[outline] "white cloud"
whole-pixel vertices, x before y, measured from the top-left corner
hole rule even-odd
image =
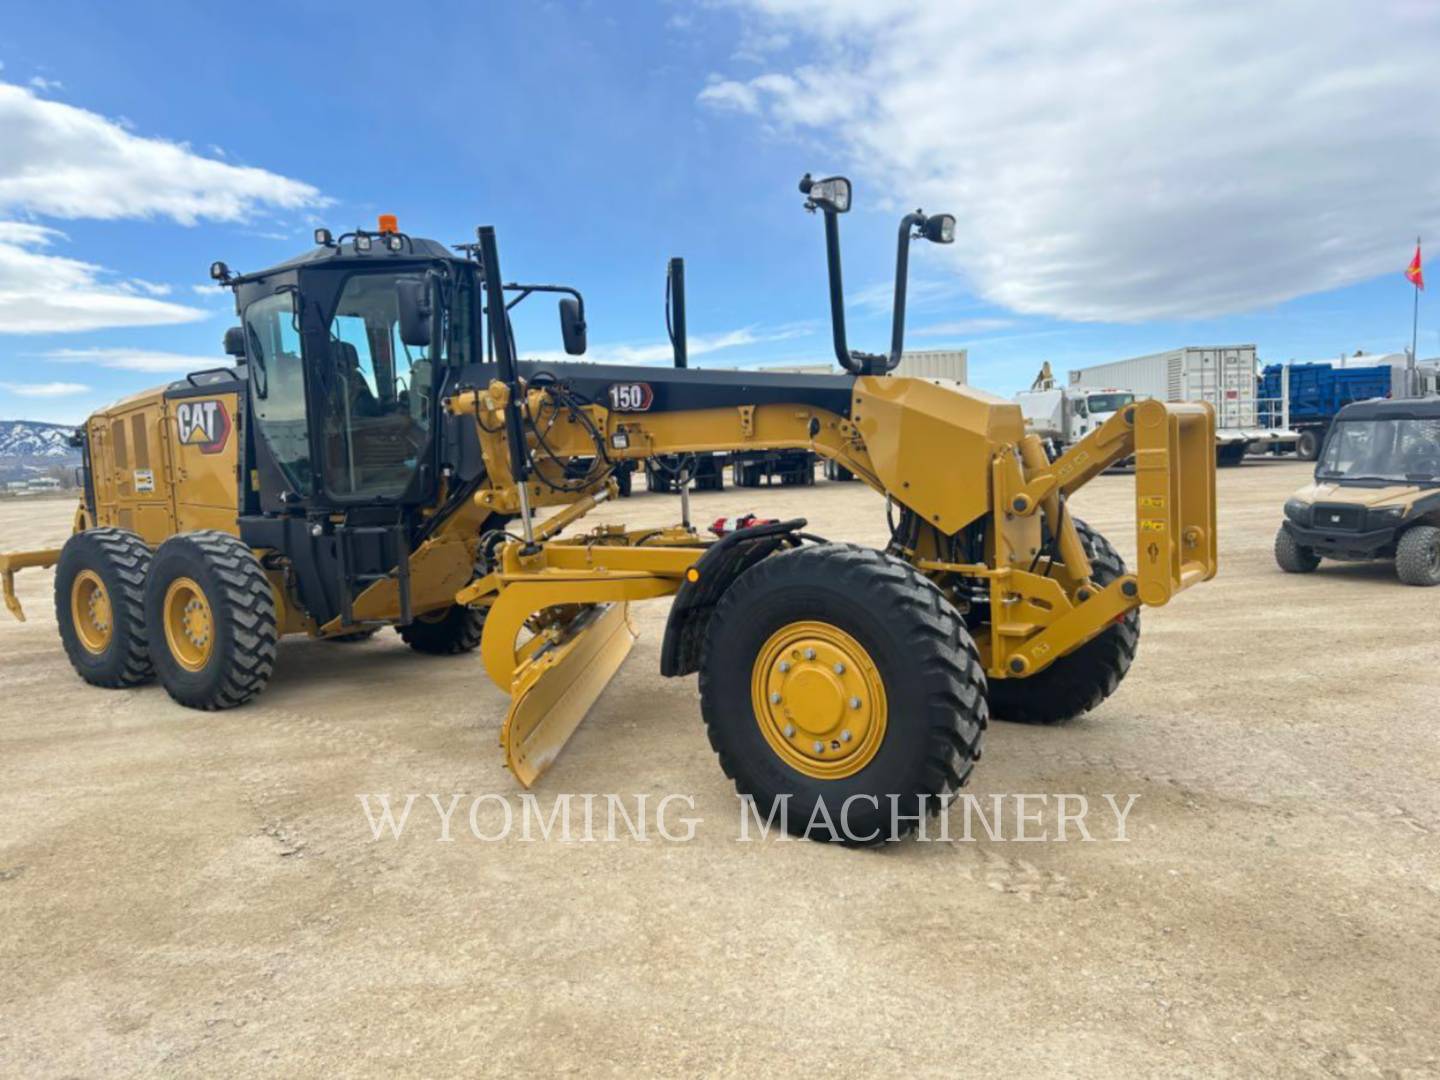
[[[205,311],[139,294],[139,288],[104,282],[104,269],[94,264],[42,251],[63,234],[53,229],[28,223],[0,221],[0,333],[39,333],[93,330],[107,327],[163,325],[189,322],[210,317]]]
[[[89,391],[89,387],[84,384],[65,382],[26,383],[0,382],[0,387],[18,396],[30,398],[43,398],[60,397]]]
[[[119,287],[127,291],[136,292],[155,297],[169,296],[173,291],[173,287],[168,284],[156,283],[137,278],[133,278],[122,283]]]
[[[0,222],[0,333],[33,333],[90,330],[113,326],[163,325],[188,322],[207,317],[205,311],[153,299],[168,289],[146,283],[105,284],[102,268],[90,263],[40,251],[63,233],[27,223]]]
[[[66,349],[53,350],[42,354],[45,358],[67,364],[81,364],[135,372],[180,374],[222,365],[225,361],[219,354],[200,356],[153,350],[114,347],[108,348]]]
[[[328,201],[311,185],[258,168],[238,166],[199,155],[182,143],[137,135],[111,119],[68,104],[41,98],[25,88],[0,82],[0,211],[73,219],[169,218],[187,226],[200,220],[243,221],[261,207],[297,210],[322,205]]]
[[[1432,70],[1440,38],[1440,8],[1413,0],[1366,6],[1340,0],[1233,7],[1200,1],[1151,6],[1104,0],[1047,5],[941,0],[734,0],[746,12],[747,34],[789,34],[806,62],[776,65],[758,78],[716,77],[698,93],[703,105],[754,117],[763,129],[824,137],[856,178],[860,206],[919,205],[959,216],[957,243],[944,254],[984,298],[1015,310],[1083,321],[1209,316],[1252,308],[1403,269],[1414,234],[1440,232],[1440,89]]]
[[[1015,325],[1015,320],[1001,317],[974,317],[918,327],[911,332],[917,337],[967,335],[986,333],[1008,328]]]
[[[33,88],[42,92],[56,91],[62,89],[64,85],[61,81],[48,79],[42,76],[37,75],[32,77],[28,80],[28,84]]]
[[[643,344],[621,343],[604,344],[590,347],[583,357],[571,357],[561,352],[549,351],[530,353],[524,358],[542,361],[585,361],[610,364],[669,364],[673,359],[673,348],[668,342]],[[761,332],[752,327],[741,328],[714,335],[687,335],[687,353],[690,358],[728,349],[793,339],[811,334],[814,328],[809,324],[792,324]]]

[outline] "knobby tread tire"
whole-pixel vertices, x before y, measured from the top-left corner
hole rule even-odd
[[[1314,551],[1299,544],[1287,528],[1282,526],[1277,532],[1274,544],[1274,555],[1278,566],[1287,573],[1298,574],[1312,573],[1320,566],[1321,558]]]
[[[65,652],[76,672],[90,684],[107,688],[124,688],[144,683],[153,677],[144,623],[144,589],[152,551],[136,533],[113,527],[100,527],[73,534],[62,548],[55,579],[54,596],[57,623]],[[75,576],[84,569],[94,570],[104,583],[110,601],[113,629],[111,643],[99,658],[81,646],[71,620],[71,591]]]
[[[453,604],[439,620],[417,618],[407,625],[395,627],[399,636],[412,650],[429,655],[457,655],[474,651],[481,643],[486,612],[482,610]]]
[[[1415,525],[1408,529],[1401,537],[1397,545],[1395,564],[1398,577],[1406,584],[1425,587],[1440,585],[1440,569],[1433,560],[1432,553],[1440,542],[1440,528],[1429,525]]]
[[[985,672],[961,617],[935,585],[904,562],[879,551],[853,544],[809,545],[767,557],[741,575],[718,604],[704,644],[699,671],[699,690],[707,735],[726,776],[767,815],[776,797],[791,795],[786,825],[792,834],[864,847],[903,837],[917,828],[919,814],[933,815],[969,780],[988,721]],[[885,685],[888,717],[886,735],[873,760],[854,775],[841,779],[816,779],[791,768],[765,742],[749,696],[753,664],[763,642],[783,624],[804,619],[826,620],[851,635],[869,652]],[[807,825],[820,798],[834,817],[850,795],[877,796],[880,810],[852,817],[851,834]]]
[[[997,719],[1020,723],[1050,725],[1066,722],[1094,709],[1115,692],[1137,654],[1140,633],[1139,610],[1130,610],[1120,622],[1114,624],[1086,644],[1059,659],[1036,674],[1023,678],[995,680],[990,683],[990,712]],[[1073,521],[1092,564],[1093,580],[1103,588],[1127,573],[1123,558],[1105,538],[1080,519]]]
[[[208,711],[227,709],[247,703],[264,689],[273,673],[278,649],[277,612],[270,583],[252,550],[235,536],[213,529],[173,535],[156,549],[146,590],[146,617],[151,653],[160,680],[174,700],[188,707]],[[178,575],[192,578],[204,591],[211,610],[215,643],[208,664],[198,672],[187,671],[173,659],[166,641],[163,620],[164,599],[168,586]]]

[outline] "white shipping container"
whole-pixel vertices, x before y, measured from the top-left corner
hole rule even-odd
[[[963,383],[967,382],[967,366],[968,350],[906,350],[894,374],[904,376],[945,379]]]
[[[1179,402],[1209,401],[1215,409],[1218,440],[1223,443],[1257,447],[1294,438],[1294,432],[1262,428],[1262,413],[1267,420],[1272,413],[1257,400],[1258,382],[1256,349],[1254,345],[1187,347],[1070,371],[1071,386],[1103,386],[1122,387],[1133,391],[1137,397]]]

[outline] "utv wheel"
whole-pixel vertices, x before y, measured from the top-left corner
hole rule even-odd
[[[270,583],[251,549],[231,534],[208,530],[178,534],[163,542],[153,557],[145,594],[145,616],[151,656],[160,681],[175,702],[202,710],[228,709],[245,703],[265,689],[274,668],[278,638],[276,608]]]
[[[1137,651],[1140,630],[1138,610],[1132,610],[1098,636],[1031,677],[991,681],[989,702],[992,715],[997,719],[1029,724],[1054,724],[1068,721],[1096,707],[1113,694],[1127,673]],[[1077,518],[1074,522],[1083,546],[1092,563],[1093,581],[1103,587],[1126,574],[1126,566],[1118,553],[1104,537]]]
[[[1275,559],[1280,568],[1288,573],[1302,574],[1314,572],[1320,566],[1321,558],[1312,549],[1299,544],[1288,530],[1282,526],[1277,533],[1274,545]]]
[[[144,628],[144,587],[152,552],[135,533],[115,528],[96,528],[73,534],[64,545],[58,562],[54,588],[56,618],[63,647],[74,669],[87,683],[108,688],[129,687],[146,681],[153,675]]]
[[[397,632],[405,643],[415,651],[432,655],[456,655],[473,651],[480,644],[486,611],[452,604],[449,608],[417,616],[409,625],[397,627]]]
[[[1401,537],[1397,547],[1395,563],[1398,576],[1406,584],[1418,586],[1440,586],[1440,528],[1428,525],[1416,525],[1407,530]]]
[[[902,837],[965,783],[980,752],[981,734],[987,723],[984,671],[960,616],[934,585],[906,564],[875,550],[827,543],[770,556],[742,574],[719,602],[708,629],[698,677],[702,712],[712,746],[741,796],[751,796],[762,820],[771,818],[795,835],[850,844],[869,844]]]

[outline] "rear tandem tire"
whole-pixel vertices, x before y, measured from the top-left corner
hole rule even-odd
[[[233,708],[253,699],[266,687],[274,669],[278,643],[277,612],[271,585],[253,551],[237,537],[213,529],[170,536],[154,553],[145,590],[145,617],[150,654],[160,682],[175,701],[187,707],[209,711]]]
[[[1321,558],[1312,549],[1299,544],[1288,530],[1282,526],[1277,533],[1274,545],[1275,559],[1280,568],[1288,573],[1302,574],[1314,572],[1320,566]]]
[[[968,781],[988,719],[983,668],[961,617],[937,588],[910,566],[879,551],[845,544],[822,544],[770,556],[742,574],[719,602],[707,632],[698,676],[702,710],[709,740],[740,795],[754,799],[754,811],[796,835],[855,846],[902,838]]]
[[[1312,429],[1308,429],[1299,433],[1296,444],[1296,454],[1298,459],[1305,461],[1314,461],[1319,457],[1320,441],[1320,433]]]
[[[483,633],[485,611],[459,605],[452,605],[439,611],[416,617],[410,624],[396,628],[398,634],[411,649],[428,655],[457,655],[470,652],[479,646]]]
[[[144,627],[144,587],[152,552],[136,533],[106,526],[73,534],[61,549],[54,584],[56,618],[63,647],[75,671],[89,684],[107,688],[127,688],[147,681],[153,676]]]
[[[1051,725],[1069,721],[1093,709],[1113,694],[1127,673],[1138,649],[1140,629],[1139,610],[1130,610],[1124,618],[1081,647],[1064,656],[1036,674],[1023,678],[991,681],[989,703],[992,716],[996,719],[1029,724]],[[1074,523],[1092,564],[1093,580],[1102,588],[1127,573],[1124,561],[1108,540],[1077,518]]]
[[[1440,528],[1429,525],[1416,525],[1407,530],[1401,537],[1397,547],[1395,563],[1398,576],[1404,584],[1428,587],[1440,585]]]

